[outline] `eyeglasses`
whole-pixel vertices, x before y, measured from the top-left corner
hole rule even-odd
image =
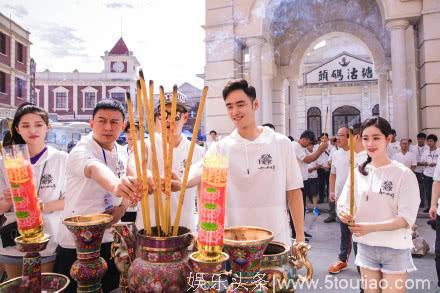
[[[178,121],[182,118],[182,114],[185,114],[179,111],[176,111],[175,121]],[[166,120],[168,120],[171,116],[171,112],[165,111],[166,115]],[[161,119],[161,114],[159,111],[158,118]]]

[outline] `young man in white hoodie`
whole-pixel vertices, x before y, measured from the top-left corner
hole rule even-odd
[[[290,141],[286,136],[275,132],[267,127],[259,127],[256,123],[255,114],[259,107],[259,101],[256,97],[255,88],[248,85],[247,80],[236,80],[228,83],[223,91],[223,96],[226,106],[228,115],[236,128],[233,132],[211,147],[207,152],[214,152],[218,148],[227,155],[229,163],[227,185],[225,226],[256,226],[271,230],[274,236],[274,240],[290,245],[291,239],[288,214],[286,207],[287,203],[296,229],[296,242],[304,242],[304,209],[301,189],[303,185],[301,172]],[[201,168],[192,168],[190,178],[189,187],[200,183]]]

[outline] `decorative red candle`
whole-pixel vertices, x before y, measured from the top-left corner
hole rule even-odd
[[[6,171],[11,187],[11,194],[16,215],[17,224],[19,232],[23,237],[25,241],[32,241],[44,236],[42,218],[35,187],[33,180],[32,169],[30,162],[23,153],[27,152],[27,147],[17,145],[12,147],[9,151],[5,148],[6,153],[5,160],[5,165]]]
[[[207,156],[204,161],[201,186],[198,201],[199,218],[198,231],[198,248],[204,258],[208,260],[213,260],[221,256],[223,245],[224,219],[225,217],[225,205],[227,174],[227,161],[225,157],[217,156]]]

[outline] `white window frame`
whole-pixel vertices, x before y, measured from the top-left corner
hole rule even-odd
[[[40,89],[36,88],[35,87],[36,99],[36,106],[38,106],[39,108],[40,104],[40,100],[39,102],[40,94]]]
[[[88,108],[87,106],[86,108],[85,99],[86,93],[93,93],[95,97],[95,101],[94,104],[98,103],[97,102],[97,98],[98,90],[90,86],[87,87],[81,90],[82,92],[82,106],[81,110],[83,111],[88,110],[93,110],[94,107]]]
[[[61,86],[59,87],[58,87],[53,90],[54,96],[54,102],[53,111],[69,111],[69,90]],[[57,99],[57,93],[65,93],[66,95],[66,108],[57,108],[56,97]]]

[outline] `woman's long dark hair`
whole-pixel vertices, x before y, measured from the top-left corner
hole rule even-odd
[[[48,113],[43,109],[33,104],[29,103],[24,103],[16,110],[12,124],[11,130],[12,132],[12,136],[11,140],[13,144],[25,144],[24,140],[18,132],[17,129],[20,121],[23,116],[27,114],[35,114],[39,116],[40,116],[47,126],[49,125],[49,120]]]
[[[381,117],[373,117],[367,119],[362,123],[361,128],[360,134],[362,139],[362,134],[365,129],[371,126],[373,126],[379,129],[383,135],[387,138],[392,132],[392,130],[391,126],[387,120]],[[365,169],[368,164],[371,163],[372,160],[370,156],[367,156],[367,160],[362,164],[359,167],[359,172],[365,176],[369,175],[368,174],[368,173]]]

